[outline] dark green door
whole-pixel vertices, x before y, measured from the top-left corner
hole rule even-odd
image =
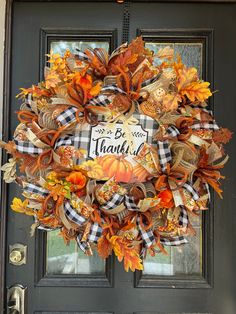
[[[88,258],[79,253],[75,243],[66,248],[55,232],[38,231],[34,237],[30,237],[29,231],[33,220],[16,214],[9,210],[11,198],[20,195],[20,191],[12,183],[3,199],[9,201],[2,211],[7,211],[6,274],[5,288],[18,283],[27,288],[26,304],[28,313],[91,313],[112,313],[167,314],[171,313],[200,314],[236,314],[235,258],[236,256],[235,243],[236,236],[234,203],[235,199],[235,144],[233,140],[227,149],[231,158],[225,169],[227,179],[224,183],[224,200],[215,197],[208,212],[192,222],[197,230],[197,237],[184,247],[169,249],[169,256],[146,257],[144,273],[126,273],[123,269],[123,265],[111,258],[105,263],[96,256]],[[236,7],[234,1],[207,1],[186,1],[182,3],[175,1],[131,1],[125,4],[119,4],[114,1],[13,1],[10,67],[10,83],[9,116],[5,116],[4,121],[8,120],[11,136],[17,124],[15,113],[19,105],[15,98],[19,87],[26,87],[42,79],[46,53],[52,48],[55,52],[63,52],[67,47],[85,49],[88,45],[103,47],[108,50],[112,50],[126,38],[130,40],[138,34],[142,35],[151,49],[155,51],[159,46],[168,45],[174,47],[176,53],[180,53],[187,64],[197,67],[204,79],[214,82],[214,89],[219,90],[211,104],[214,109],[218,122],[234,131],[235,127],[235,95]],[[27,246],[26,265],[16,266],[9,263],[9,245],[19,243]]]

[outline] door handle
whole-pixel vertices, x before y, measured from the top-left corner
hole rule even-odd
[[[17,284],[8,288],[7,295],[7,313],[10,314],[26,314],[25,309],[25,304],[26,290],[27,288],[22,286],[22,285]]]

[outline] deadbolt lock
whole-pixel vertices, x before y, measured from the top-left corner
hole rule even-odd
[[[26,246],[22,244],[17,243],[13,245],[10,245],[9,248],[9,262],[14,265],[16,266],[20,266],[21,265],[26,264],[26,258],[27,250],[27,246]]]

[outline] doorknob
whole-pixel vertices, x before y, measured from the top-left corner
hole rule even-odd
[[[26,258],[27,250],[27,246],[24,245],[19,243],[16,243],[12,245],[9,245],[9,262],[14,265],[16,266],[20,266],[21,265],[26,264]]]
[[[25,300],[26,290],[27,288],[22,286],[22,285],[17,284],[8,288],[7,295],[7,313],[10,314],[25,314]]]

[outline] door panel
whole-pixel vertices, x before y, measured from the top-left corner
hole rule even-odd
[[[143,287],[161,287],[166,286],[190,288],[209,287],[212,285],[212,241],[212,231],[209,227],[213,225],[213,208],[212,203],[210,210],[194,218],[191,222],[196,231],[196,237],[188,239],[189,243],[187,246],[179,247],[168,247],[164,248],[169,252],[168,256],[157,256],[154,258],[148,257],[144,263],[145,267],[143,273],[139,272],[136,275],[136,285]],[[197,68],[201,76],[204,80],[212,82],[212,62],[213,34],[213,30],[175,29],[164,30],[160,29],[142,29],[136,28],[137,35],[142,35],[147,47],[154,51],[154,55],[160,47],[169,46],[174,49],[175,56],[181,55],[184,63],[188,66],[193,66]],[[213,103],[209,100],[209,108],[213,109]]]
[[[191,276],[202,276],[203,253],[202,236],[203,229],[202,222],[202,216],[200,215],[192,218],[191,223],[196,231],[196,237],[191,237],[188,239],[189,243],[187,246],[177,247],[170,247],[166,246],[165,249],[168,253],[168,255],[158,255],[154,258],[148,256],[144,262],[144,268],[143,275],[160,276],[179,276],[179,277],[187,275],[185,280],[191,280]],[[183,61],[183,63],[190,67],[193,66],[198,69],[201,77],[206,75],[205,70],[203,67],[207,62],[207,60],[203,60],[205,56],[204,52],[206,48],[206,43],[198,38],[199,33],[195,34],[196,37],[191,39],[192,34],[190,35],[189,31],[178,32],[178,35],[174,32],[170,30],[168,36],[162,32],[154,31],[151,32],[139,30],[139,34],[141,34],[146,42],[146,46],[156,54],[159,49],[168,46],[174,49],[174,53],[177,59],[180,54]]]
[[[7,245],[22,243],[28,246],[27,264],[18,267],[11,265],[7,261],[6,286],[18,283],[28,287],[28,313],[57,314],[55,313],[88,314],[102,313],[129,314],[133,313],[142,314],[236,314],[234,269],[235,251],[234,239],[236,232],[234,225],[235,212],[234,208],[235,166],[233,162],[235,154],[235,145],[232,141],[228,148],[228,153],[232,156],[224,171],[227,179],[224,183],[224,200],[213,197],[210,210],[195,219],[194,224],[197,229],[197,236],[187,247],[170,249],[168,256],[157,255],[156,258],[146,258],[144,272],[125,273],[122,265],[112,257],[105,263],[96,256],[89,258],[81,255],[73,242],[68,248],[54,233],[38,230],[34,237],[30,237],[29,232],[32,221],[8,210],[7,231]],[[10,126],[11,136],[17,124],[15,113],[19,105],[15,97],[19,87],[29,86],[43,78],[43,69],[46,61],[45,54],[52,50],[61,53],[66,47],[83,49],[90,45],[102,46],[111,51],[120,44],[122,37],[129,35],[130,40],[142,33],[148,47],[155,52],[159,46],[168,45],[174,47],[176,54],[180,53],[187,65],[198,67],[203,79],[211,81],[214,90],[220,89],[209,105],[214,111],[219,124],[224,125],[234,131],[235,127],[234,86],[235,53],[236,47],[235,36],[235,4],[197,3],[183,3],[155,1],[130,1],[130,4],[119,5],[113,1],[57,1],[13,1],[11,68]],[[12,185],[8,190],[8,208],[12,198],[20,195],[20,190]]]

